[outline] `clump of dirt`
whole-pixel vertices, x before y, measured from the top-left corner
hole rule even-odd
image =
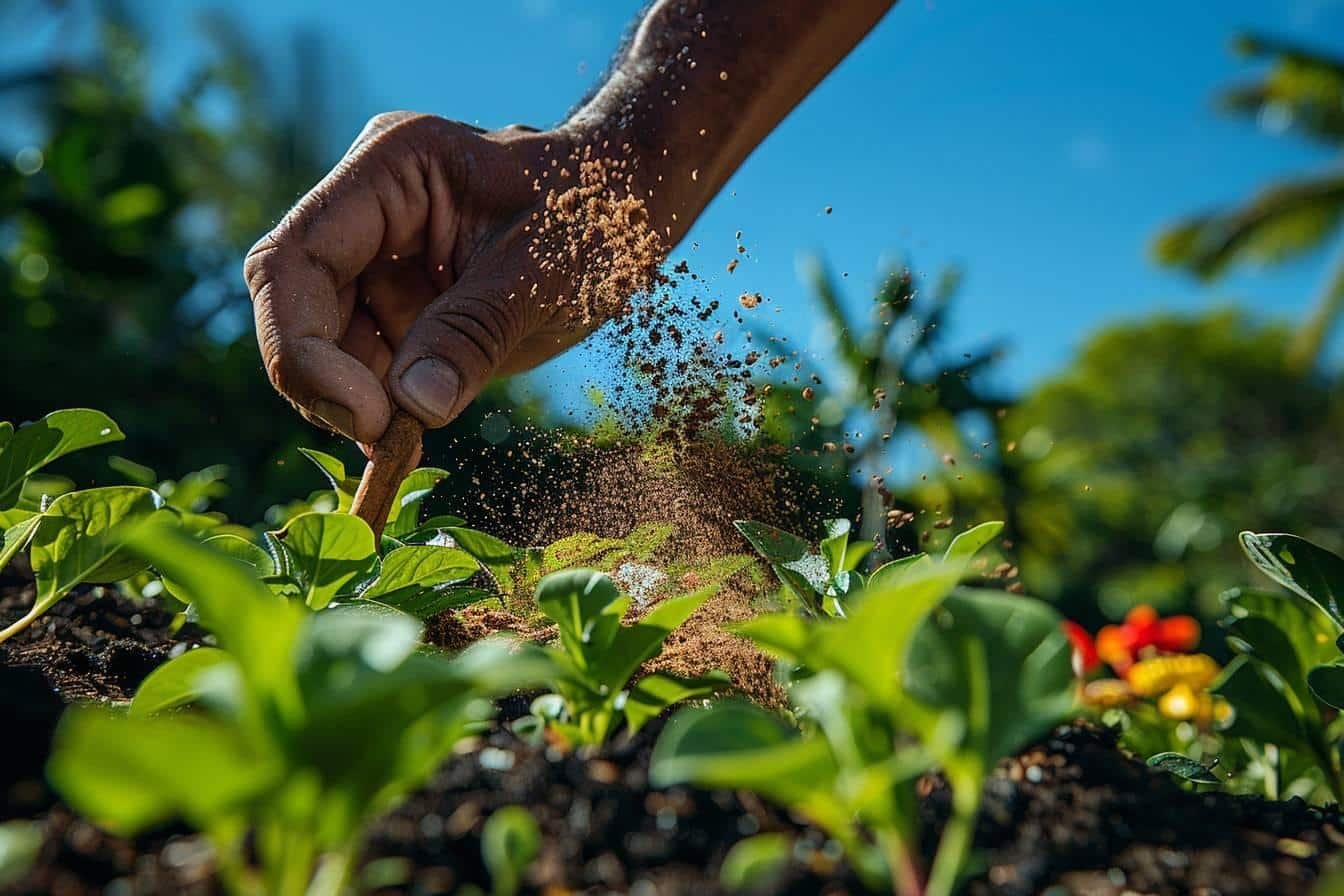
[[[574,293],[555,299],[573,325],[585,331],[621,315],[628,308],[630,297],[647,289],[658,277],[658,267],[667,253],[659,236],[650,226],[644,200],[634,193],[629,160],[614,161],[597,154],[593,146],[587,146],[566,161],[540,173],[533,185],[539,193],[554,172],[556,181],[546,191],[544,210],[533,215],[531,254],[542,271],[574,284]],[[562,184],[576,179],[571,187]]]

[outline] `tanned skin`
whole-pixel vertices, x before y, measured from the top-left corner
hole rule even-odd
[[[261,352],[270,380],[306,417],[360,442],[366,450],[383,435],[396,409],[404,410],[432,429],[452,421],[493,377],[529,370],[575,344],[603,321],[575,322],[558,301],[573,283],[568,271],[539,264],[527,227],[544,208],[547,191],[536,188],[537,172],[586,152],[626,166],[630,192],[644,199],[649,223],[670,251],[746,157],[895,4],[890,0],[655,0],[598,90],[563,123],[544,132],[516,125],[490,132],[436,116],[394,111],[371,119],[341,161],[249,252],[245,265]]]

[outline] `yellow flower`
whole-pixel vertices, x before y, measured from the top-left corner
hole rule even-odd
[[[1221,670],[1217,663],[1210,657],[1204,654],[1162,656],[1141,660],[1131,667],[1127,677],[1130,686],[1138,696],[1149,697],[1170,692],[1182,685],[1193,695],[1204,691],[1218,676]]]
[[[1212,722],[1225,720],[1230,713],[1230,707],[1228,703],[1204,690],[1197,692],[1186,683],[1179,683],[1158,700],[1158,709],[1167,718],[1177,721],[1190,721],[1201,727],[1207,728]]]

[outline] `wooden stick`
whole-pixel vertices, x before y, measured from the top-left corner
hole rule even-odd
[[[411,472],[423,434],[423,427],[416,418],[402,411],[396,411],[383,437],[374,445],[372,457],[367,465],[351,506],[351,513],[363,519],[374,532],[376,538],[380,538],[390,512],[392,503],[403,479]]]

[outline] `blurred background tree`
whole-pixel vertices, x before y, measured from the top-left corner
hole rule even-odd
[[[1241,205],[1191,216],[1163,232],[1154,243],[1154,254],[1161,263],[1183,267],[1210,281],[1237,264],[1246,262],[1279,263],[1327,245],[1338,245],[1313,311],[1286,348],[1287,361],[1294,370],[1305,371],[1315,364],[1344,306],[1344,245],[1341,241],[1341,224],[1344,220],[1344,169],[1340,165],[1344,139],[1344,58],[1265,36],[1247,34],[1236,41],[1236,50],[1251,59],[1272,60],[1272,65],[1260,79],[1223,91],[1218,100],[1221,108],[1232,114],[1251,118],[1272,134],[1300,137],[1319,145],[1328,153],[1329,166],[1322,172],[1268,186]]]
[[[1282,360],[1293,336],[1286,325],[1258,323],[1242,312],[1223,310],[1196,316],[1162,316],[1106,327],[1090,337],[1071,364],[1027,393],[1006,419],[1006,435],[1017,443],[1011,457],[1022,487],[1017,524],[1023,578],[1031,592],[1056,600],[1067,614],[1087,624],[1118,619],[1128,607],[1147,602],[1167,612],[1194,610],[1208,621],[1221,615],[1217,597],[1226,588],[1255,581],[1236,542],[1239,530],[1289,531],[1339,550],[1344,512],[1344,457],[1337,446],[1344,427],[1344,395],[1338,374],[1300,375],[1285,369]]]
[[[352,448],[309,427],[272,391],[260,366],[240,264],[244,252],[332,163],[324,114],[329,58],[312,33],[296,33],[281,72],[257,51],[234,21],[220,13],[200,20],[209,49],[167,98],[151,79],[153,51],[135,22],[113,4],[29,4],[24,15],[57,17],[77,33],[93,22],[91,45],[62,49],[30,70],[0,70],[0,102],[34,127],[0,136],[0,151],[14,163],[0,166],[0,331],[5,338],[0,417],[20,422],[77,402],[109,412],[130,436],[122,451],[168,478],[221,462],[228,466],[230,491],[220,505],[239,519],[254,520],[273,502],[308,493],[321,483],[294,449],[306,443],[359,460]],[[502,409],[505,394],[494,388],[443,440],[478,431],[484,418]],[[82,483],[118,481],[102,458],[73,457],[65,467]]]
[[[996,342],[966,351],[947,345],[946,326],[962,276],[956,268],[943,271],[929,287],[907,266],[892,268],[859,316],[851,313],[829,266],[817,257],[805,264],[808,298],[834,340],[821,375],[794,372],[791,364],[780,367],[762,404],[762,434],[767,442],[791,447],[796,465],[816,473],[848,496],[844,503],[852,514],[861,514],[861,532],[865,538],[882,537],[896,556],[918,549],[938,526],[947,526],[965,511],[987,518],[1012,518],[1008,495],[1012,471],[1001,463],[999,426],[1011,399],[987,385],[1004,347]],[[932,510],[887,530],[887,511]],[[768,333],[764,341],[786,347],[799,344],[801,333]]]

